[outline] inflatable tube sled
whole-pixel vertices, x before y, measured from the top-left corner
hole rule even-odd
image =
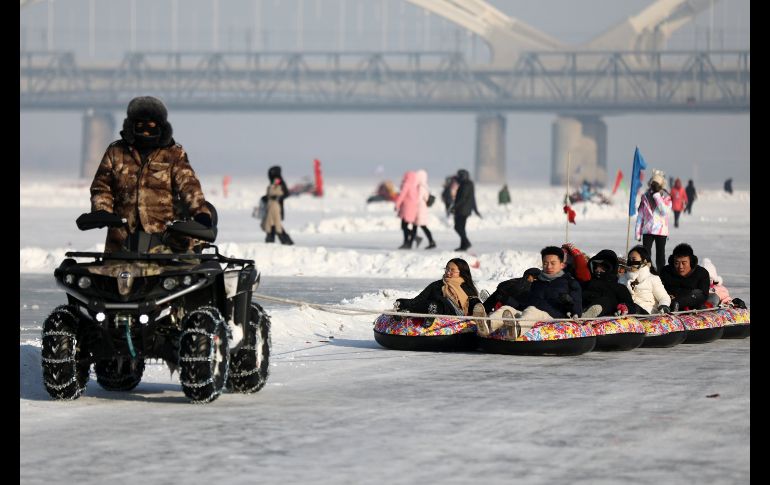
[[[632,350],[642,345],[645,338],[646,332],[644,326],[634,317],[628,317],[624,316],[611,319],[591,320],[583,323],[591,325],[596,336],[597,340],[594,350],[603,351],[623,351]]]
[[[645,330],[645,336],[642,347],[654,347],[661,348],[672,347],[681,343],[687,338],[687,332],[684,323],[675,316],[670,314],[657,314],[644,318],[640,317],[639,320]]]
[[[750,334],[750,311],[746,309],[726,307],[717,310],[716,313],[722,316],[724,324],[724,332],[722,338],[731,339],[740,339],[748,337]]]
[[[688,344],[692,344],[707,343],[722,338],[724,331],[723,317],[717,313],[716,310],[687,314],[680,314],[676,316],[684,323],[687,332],[687,336],[683,343]]]
[[[593,350],[597,339],[591,325],[587,325],[576,322],[562,321],[556,322],[543,321],[534,323],[534,325],[516,338],[514,326],[507,325],[493,332],[488,337],[478,337],[480,349],[486,352],[517,355],[557,355],[562,356],[579,355]]]
[[[460,320],[449,318],[434,318],[432,324],[424,327],[425,318],[419,318],[401,317],[398,321],[392,315],[381,315],[374,321],[374,337],[378,344],[386,348],[397,350],[420,351],[467,351],[476,349],[476,324],[470,320]]]

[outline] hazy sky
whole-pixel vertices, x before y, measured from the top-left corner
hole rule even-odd
[[[312,158],[321,158],[327,174],[371,175],[381,165],[387,178],[399,179],[405,168],[426,168],[436,186],[446,173],[473,167],[475,144],[475,114],[339,114],[300,113],[218,114],[175,112],[171,105],[169,118],[178,142],[184,145],[196,170],[203,174],[262,174],[271,164],[282,164],[289,179],[312,173]],[[442,50],[457,48],[481,63],[489,54],[481,44],[451,24],[399,0],[220,0],[216,44],[220,50],[272,49],[383,50],[399,49]],[[650,166],[684,178],[694,178],[699,185],[718,184],[731,175],[737,187],[749,184],[750,115],[630,115],[603,118],[608,125],[608,163],[610,173],[630,167],[634,149],[638,145]],[[43,50],[50,42],[56,50],[75,50],[78,59],[115,62],[130,48],[129,1],[95,0],[95,41],[89,45],[89,0],[55,0],[54,5],[54,36],[47,38],[48,2],[40,2],[20,10],[20,47]],[[648,0],[491,0],[501,10],[565,42],[580,44],[650,4]],[[81,144],[81,112],[20,112],[21,171],[78,173]],[[549,180],[553,114],[508,113],[507,118],[507,177],[512,184]],[[710,35],[713,48],[749,48],[749,0],[722,0],[701,14],[669,40],[669,48],[704,48]],[[214,46],[212,0],[179,1],[179,49],[212,50]],[[139,21],[136,50],[171,50],[171,1],[136,0]],[[125,113],[114,113],[119,127]]]

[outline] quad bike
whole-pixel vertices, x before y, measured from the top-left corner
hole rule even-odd
[[[44,322],[42,334],[42,371],[46,390],[53,399],[77,399],[85,389],[93,363],[97,382],[108,391],[130,391],[140,383],[147,358],[163,359],[173,372],[178,369],[183,392],[194,404],[214,401],[225,387],[232,392],[255,393],[264,386],[268,377],[270,348],[270,319],[263,309],[250,300],[261,279],[253,261],[224,257],[212,243],[216,236],[216,214],[211,228],[191,220],[170,222],[162,235],[137,232],[128,238],[123,251],[110,253],[86,252],[69,252],[54,274],[58,286],[66,292],[68,303],[54,309]],[[76,222],[81,230],[123,226],[126,221],[111,213],[100,211],[81,215]],[[187,238],[198,242],[193,251],[173,254],[166,244]],[[80,263],[72,258],[87,259]]]

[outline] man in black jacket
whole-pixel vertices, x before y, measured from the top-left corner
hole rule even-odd
[[[692,247],[688,244],[682,243],[675,247],[672,254],[669,258],[669,264],[662,269],[660,276],[666,290],[672,297],[672,310],[694,309],[703,308],[709,293],[710,279],[708,271],[698,264],[698,258],[694,254]]]
[[[459,187],[453,205],[450,210],[454,215],[454,226],[455,230],[461,238],[460,245],[455,251],[464,251],[471,247],[471,244],[467,237],[465,229],[467,219],[474,211],[480,218],[481,216],[477,209],[474,190],[474,185],[470,178],[468,170],[461,169],[457,173]]]
[[[500,283],[494,292],[485,300],[484,305],[487,314],[491,313],[501,306],[509,306],[521,310],[523,309],[522,303],[528,295],[533,281],[538,277],[541,272],[540,268],[529,268],[524,273],[522,277],[508,280]]]

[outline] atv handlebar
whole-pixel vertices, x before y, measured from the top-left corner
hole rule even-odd
[[[76,221],[77,227],[83,231],[97,228],[110,227],[122,227],[128,220],[105,210],[99,210],[89,213],[85,213],[78,217]]]
[[[167,222],[166,233],[177,234],[201,240],[207,242],[214,242],[216,238],[217,232],[216,226],[210,227],[190,219],[189,221],[176,221],[168,223]]]
[[[189,221],[175,221],[166,223],[166,232],[170,234],[176,234],[201,240],[207,242],[211,242],[215,241],[217,233],[216,226],[210,227],[190,219]],[[127,224],[127,219],[104,210],[100,210],[82,214],[76,220],[77,227],[84,231],[99,228],[108,227],[112,228],[123,227]]]

